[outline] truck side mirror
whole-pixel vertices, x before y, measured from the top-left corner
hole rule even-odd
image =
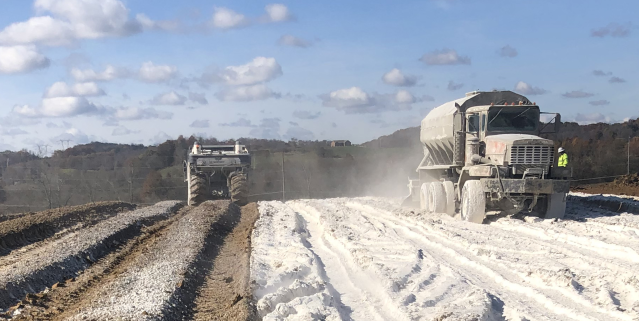
[[[555,134],[560,131],[561,123],[561,115],[557,113],[552,113],[540,112],[540,125],[539,134]],[[542,116],[546,114],[548,116]]]

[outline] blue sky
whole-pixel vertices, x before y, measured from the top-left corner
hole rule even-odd
[[[241,137],[320,139],[348,139],[360,143],[408,126],[417,126],[424,115],[432,108],[473,90],[512,89],[537,102],[543,110],[562,113],[563,119],[582,123],[621,121],[639,116],[637,89],[639,67],[636,14],[639,1],[483,1],[455,0],[391,1],[292,1],[288,2],[244,1],[43,0],[31,1],[1,0],[0,21],[0,149],[33,149],[46,144],[50,149],[97,140],[111,142],[153,144],[182,135],[212,136],[223,139]]]

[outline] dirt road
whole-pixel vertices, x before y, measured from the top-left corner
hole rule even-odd
[[[55,231],[31,236],[28,228],[23,229],[22,237],[12,236],[11,240],[19,239],[8,254],[0,257],[0,307],[5,311],[3,318],[18,320],[149,320],[153,319],[180,320],[254,320],[255,310],[248,283],[250,234],[258,213],[254,203],[241,209],[227,201],[206,202],[197,207],[182,207],[178,202],[167,201],[133,211],[107,211],[103,206],[87,210],[93,219],[69,223]],[[11,224],[11,220],[0,223],[0,232],[5,224]],[[230,313],[237,318],[233,319],[226,318]]]
[[[372,198],[262,202],[259,206],[261,216],[254,231],[251,279],[255,284],[258,312],[266,320],[639,320],[639,216],[597,208],[596,200],[572,196],[566,219],[559,221],[527,217],[494,217],[482,225],[463,222],[445,215],[428,215],[400,208],[396,202]]]

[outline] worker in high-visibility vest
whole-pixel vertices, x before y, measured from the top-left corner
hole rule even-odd
[[[562,147],[561,146],[558,150],[560,157],[559,155],[558,163],[558,167],[567,167],[568,163],[568,155],[565,153],[565,149]]]

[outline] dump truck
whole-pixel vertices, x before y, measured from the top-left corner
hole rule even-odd
[[[211,199],[230,199],[237,204],[244,205],[247,201],[249,193],[248,176],[251,164],[251,156],[246,147],[237,142],[233,145],[201,145],[196,141],[190,150],[184,163],[184,176],[188,186],[188,205],[194,206]]]
[[[560,130],[561,116],[557,113],[542,113],[537,105],[522,95],[509,91],[497,91],[485,92],[475,91],[466,94],[464,98],[448,102],[430,111],[421,123],[420,138],[423,148],[424,157],[416,170],[416,178],[409,178],[410,195],[403,202],[404,206],[418,207],[427,212],[447,213],[452,216],[459,212],[461,219],[482,224],[487,212],[513,214],[523,212],[533,212],[544,218],[563,218],[565,211],[567,194],[570,187],[570,170],[554,166],[555,148],[553,140],[540,137],[540,135],[552,136]],[[541,122],[542,115],[547,119]]]

